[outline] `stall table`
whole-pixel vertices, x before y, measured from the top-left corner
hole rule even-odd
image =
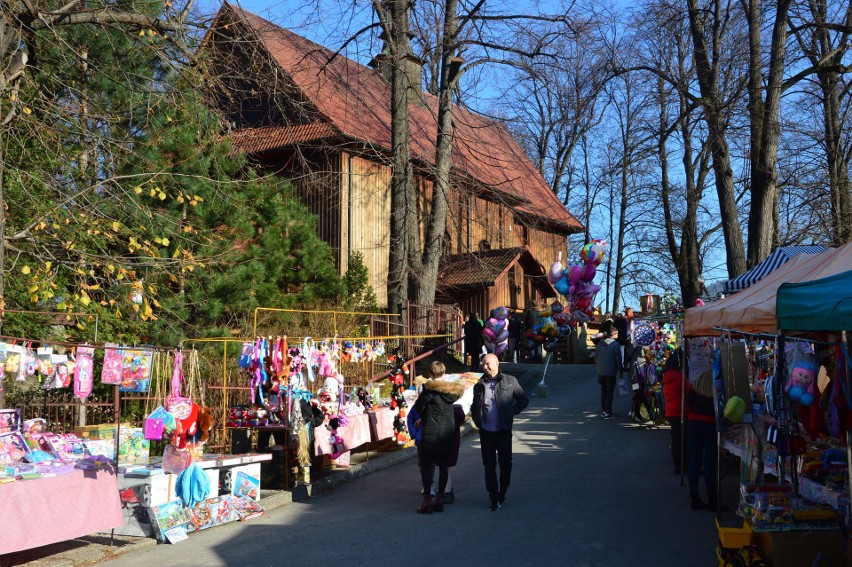
[[[106,531],[122,526],[125,520],[122,513],[116,475],[112,470],[75,470],[53,477],[11,482],[0,485],[0,525],[3,531],[0,540],[0,555],[24,550],[73,539],[101,531]]]
[[[122,490],[132,489],[137,502],[126,503],[122,510],[125,521],[116,529],[115,534],[148,537],[155,535],[146,509],[156,506],[160,506],[179,498],[176,489],[178,475],[164,472],[161,467],[161,458],[153,458],[143,463],[127,464],[119,467],[118,487]],[[216,497],[222,492],[233,492],[236,474],[241,471],[260,482],[261,462],[272,460],[272,455],[267,453],[250,453],[233,455],[219,454],[205,454],[195,463],[208,475],[210,482],[210,492],[207,497]]]

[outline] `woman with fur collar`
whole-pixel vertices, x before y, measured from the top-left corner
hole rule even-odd
[[[456,424],[453,405],[463,394],[463,387],[460,383],[431,379],[423,383],[423,389],[413,407],[419,416],[414,427],[422,430],[418,451],[418,456],[424,493],[423,501],[417,509],[418,513],[442,512],[448,475],[448,461],[455,444]],[[430,366],[429,375],[434,378],[444,374],[445,368],[443,364],[436,361]],[[439,471],[437,496],[433,500],[430,492],[435,465]]]

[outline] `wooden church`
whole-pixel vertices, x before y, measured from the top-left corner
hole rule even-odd
[[[366,66],[225,2],[204,41],[205,63],[209,68],[211,103],[229,124],[231,140],[265,170],[291,180],[306,205],[317,215],[319,235],[332,246],[340,274],[344,274],[352,253],[361,253],[380,305],[387,307],[387,282],[390,235],[391,134],[391,88],[380,70]],[[454,141],[449,212],[436,301],[483,314],[498,304],[521,310],[534,301],[557,296],[545,275],[557,252],[566,248],[566,236],[583,228],[556,196],[504,126],[461,107],[454,108]],[[431,196],[436,134],[437,99],[424,92],[409,108],[412,158],[421,207],[427,207]]]

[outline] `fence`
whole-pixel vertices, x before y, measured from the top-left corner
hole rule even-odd
[[[408,360],[438,345],[455,342],[460,336],[462,321],[459,312],[439,307],[426,307],[409,304],[404,318],[394,314],[360,313],[324,311],[306,311],[260,308],[255,311],[253,336],[289,335],[294,342],[301,342],[302,337],[342,337],[338,340],[384,340],[387,352],[398,347]],[[151,378],[152,387],[149,393],[119,392],[118,387],[100,384],[98,380],[91,396],[83,400],[74,397],[72,389],[44,389],[32,382],[22,383],[6,380],[7,392],[11,406],[22,407],[23,419],[46,418],[48,431],[59,433],[72,432],[78,425],[118,423],[141,428],[145,417],[159,404],[163,403],[169,390],[174,353],[160,349],[156,356],[163,357],[159,362],[166,370]],[[237,362],[242,343],[253,339],[236,337],[185,340],[185,353],[191,353],[198,365],[198,383],[193,395],[196,402],[211,407],[215,423],[206,447],[210,452],[226,452],[230,450],[230,434],[226,427],[227,411],[230,406],[249,403],[251,399],[250,381],[240,371]],[[373,378],[386,372],[390,367],[385,358],[367,363],[343,363],[340,369],[350,387],[368,386]],[[321,385],[315,382],[311,387],[314,394]],[[445,350],[454,355],[453,345]],[[151,454],[158,454],[156,445]],[[96,368],[95,376],[101,376]]]

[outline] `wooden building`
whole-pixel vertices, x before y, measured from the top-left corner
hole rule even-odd
[[[211,102],[228,122],[233,143],[269,172],[291,179],[306,205],[319,217],[319,235],[332,246],[340,274],[347,272],[350,255],[360,251],[380,304],[386,307],[390,227],[391,140],[391,89],[379,71],[360,64],[226,2],[221,9],[203,44],[210,83]],[[437,301],[484,313],[498,304],[523,309],[530,301],[557,296],[544,275],[559,250],[565,250],[568,235],[583,229],[555,195],[504,126],[457,106],[454,111],[454,141],[450,204]],[[421,213],[428,210],[432,188],[436,134],[437,98],[422,92],[420,99],[409,105],[412,156]]]

